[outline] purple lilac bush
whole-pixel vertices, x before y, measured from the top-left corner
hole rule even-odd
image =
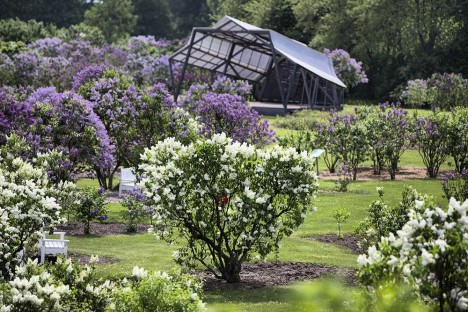
[[[139,85],[151,85],[160,82],[169,83],[170,76],[168,55],[171,53],[172,43],[164,39],[157,40],[152,36],[138,36],[129,38],[127,60],[124,69],[128,74],[132,76],[135,82]]]
[[[262,116],[252,109],[242,101],[240,97],[231,94],[225,93],[220,94],[212,92],[208,92],[203,95],[201,99],[195,103],[196,108],[194,109],[195,115],[199,116],[199,120],[202,124],[201,131],[205,136],[210,137],[215,134],[224,132],[228,136],[236,141],[262,145],[265,145],[273,141],[274,133],[269,127],[268,120],[261,121]]]
[[[324,49],[324,53],[330,58],[332,59],[336,74],[347,86],[353,87],[359,84],[364,83],[362,84],[368,83],[368,79],[366,74],[362,68],[362,62],[359,62],[355,59],[350,57],[349,53],[344,50],[340,49],[336,49],[332,51],[328,49]]]
[[[54,149],[67,155],[73,165],[69,170],[77,170],[79,164],[107,169],[113,165],[114,159],[112,155],[113,147],[105,129],[100,119],[93,111],[92,104],[73,92],[57,93],[53,87],[38,89],[24,102],[32,107],[35,119],[26,137],[33,155]]]
[[[414,124],[414,131],[413,144],[415,144],[422,158],[423,162],[426,167],[427,173],[430,178],[436,178],[438,174],[441,164],[446,160],[448,153],[448,144],[449,140],[448,131],[448,116],[436,111],[434,113],[426,117],[415,117]]]
[[[434,73],[429,79],[417,79],[408,81],[406,86],[399,97],[408,104],[412,106],[421,106],[428,105],[433,109],[438,108],[444,110],[451,110],[457,107],[466,107],[468,104],[468,79],[465,79],[461,74],[449,73]]]

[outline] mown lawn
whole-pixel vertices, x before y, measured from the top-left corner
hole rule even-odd
[[[305,239],[311,237],[331,233],[337,233],[337,225],[332,216],[332,210],[337,207],[343,207],[351,212],[351,218],[341,227],[345,233],[352,234],[354,230],[365,217],[370,203],[379,198],[375,187],[384,187],[384,200],[391,206],[398,204],[405,186],[412,186],[420,192],[433,195],[435,202],[446,204],[439,179],[411,179],[393,181],[381,180],[361,181],[358,174],[358,181],[350,183],[348,193],[334,192],[335,180],[320,180],[319,192],[315,201],[316,211],[310,213],[296,232],[281,242],[281,249],[277,255],[271,255],[266,259],[270,261],[314,263],[346,268],[356,268],[357,255],[345,248],[336,245]],[[177,245],[169,245],[162,241],[158,241],[153,235],[145,233],[132,234],[134,235],[88,236],[67,236],[70,240],[69,250],[76,253],[92,254],[117,259],[115,263],[96,265],[98,275],[102,277],[128,276],[134,266],[144,267],[148,270],[169,270],[175,267],[171,254],[177,249]],[[251,312],[298,311],[333,311],[320,295],[329,283],[320,280],[269,287],[257,289],[238,289],[207,291],[204,298],[209,311],[247,311]],[[403,155],[400,165],[406,167],[423,167],[421,158],[416,150],[408,150]],[[123,222],[121,212],[124,208],[120,203],[108,204],[109,216],[108,222]],[[98,187],[97,181],[92,179],[79,179],[78,187]],[[348,286],[342,286],[341,290],[342,294],[352,296],[358,289]],[[326,170],[323,160],[319,160],[320,172]],[[280,135],[287,135],[291,130],[280,129]],[[318,118],[324,118],[326,113],[320,112]],[[272,118],[273,125],[280,118]],[[371,166],[371,162],[366,162],[363,166]],[[448,165],[444,163],[443,170],[448,169]],[[345,111],[352,111],[351,107],[346,107]],[[389,174],[384,172],[383,177]]]

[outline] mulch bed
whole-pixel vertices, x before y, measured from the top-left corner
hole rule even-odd
[[[338,235],[334,234],[327,234],[323,235],[311,237],[306,238],[306,239],[313,240],[326,243],[331,243],[346,247],[347,248],[353,252],[357,254],[359,254],[363,252],[362,247],[361,249],[358,245],[358,238],[354,236],[348,234],[344,234],[342,238],[339,238]]]
[[[120,234],[135,234],[127,232],[127,225],[119,223],[91,223],[90,228],[91,236],[119,235]],[[67,235],[78,236],[84,236],[83,231],[83,223],[79,222],[69,222],[71,223],[64,224],[57,227],[57,229],[61,231],[66,231]],[[149,225],[138,225],[138,229],[137,233],[145,233],[149,227]]]
[[[242,289],[250,289],[273,286],[284,285],[299,281],[311,280],[326,277],[337,277],[342,279],[351,285],[357,285],[356,274],[357,270],[340,268],[316,264],[306,263],[264,262],[249,264],[244,264],[240,273],[241,283],[229,284],[223,280],[217,279],[209,271],[200,271],[196,274],[204,280],[204,288],[206,291],[219,290]]]

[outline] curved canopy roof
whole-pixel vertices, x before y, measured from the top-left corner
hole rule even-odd
[[[345,84],[336,76],[331,59],[325,55],[308,47],[304,44],[273,31],[260,28],[228,16],[225,16],[212,27],[195,27],[192,32],[189,43],[170,56],[170,61],[175,61],[202,68],[251,81],[258,81],[267,75],[272,69],[275,57],[283,57],[330,82],[344,88]]]

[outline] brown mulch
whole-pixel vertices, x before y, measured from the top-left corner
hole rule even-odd
[[[118,235],[119,234],[134,234],[127,232],[127,224],[115,223],[92,223],[90,226],[90,231],[92,236]],[[69,223],[60,225],[56,228],[61,231],[66,231],[67,235],[78,236],[84,236],[83,231],[83,223],[79,222],[71,222]],[[137,233],[145,233],[149,227],[149,225],[138,225],[138,229]]]
[[[91,255],[78,253],[72,252],[68,252],[68,253],[67,257],[75,260],[80,264],[89,264],[91,257]],[[119,260],[115,258],[102,256],[99,256],[98,261],[94,263],[101,264],[108,264],[115,263],[119,262]]]
[[[396,175],[396,180],[417,179],[422,179],[427,178],[426,168],[406,166],[400,168]],[[387,170],[383,170],[380,175],[374,175],[372,167],[358,167],[357,179],[358,181],[379,180],[390,180],[390,175]],[[338,175],[336,173],[332,174],[327,170],[319,172],[319,179],[338,179]],[[440,174],[444,173],[441,170]]]
[[[204,280],[204,287],[205,291],[216,290],[245,289],[249,289],[289,284],[298,281],[302,281],[316,279],[326,277],[338,277],[345,280],[349,285],[357,285],[356,273],[356,269],[346,269],[316,264],[306,263],[265,262],[244,264],[240,273],[241,283],[229,284],[226,281],[215,278],[209,271],[200,271],[196,274]]]
[[[358,245],[358,238],[354,236],[348,234],[344,234],[342,238],[338,237],[338,235],[334,234],[327,234],[323,235],[311,237],[306,238],[306,239],[311,240],[313,240],[326,243],[331,243],[339,245],[347,248],[354,253],[358,254],[363,252],[362,247],[361,249]]]

